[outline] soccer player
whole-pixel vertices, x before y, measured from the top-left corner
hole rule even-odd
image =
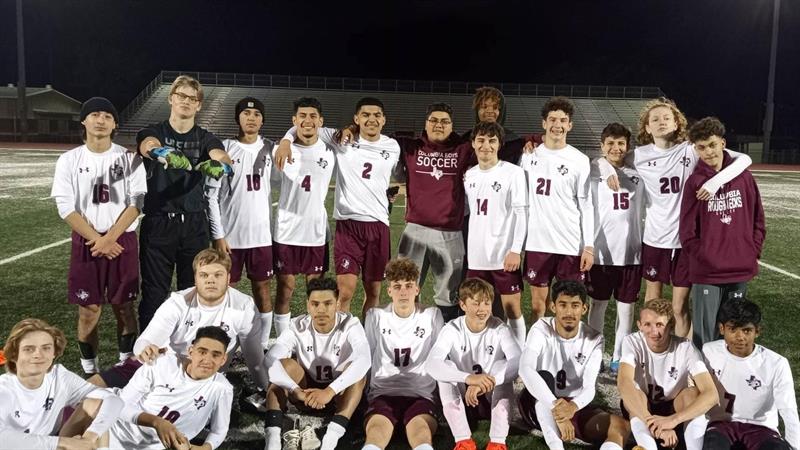
[[[508,326],[491,314],[494,295],[492,286],[484,280],[468,277],[459,288],[460,307],[466,314],[450,322],[442,329],[426,361],[426,370],[437,381],[444,414],[456,442],[455,450],[476,450],[476,444],[471,438],[470,419],[491,419],[488,450],[506,450],[505,442],[509,429],[509,418],[513,394],[513,382],[517,376],[520,353],[520,347]]]
[[[765,218],[758,187],[751,173],[746,170],[722,186],[712,198],[706,201],[698,200],[694,194],[707,181],[733,162],[732,158],[725,150],[725,127],[717,118],[707,117],[696,122],[689,130],[689,138],[699,159],[693,172],[687,179],[681,205],[679,238],[689,263],[689,281],[694,284],[692,295],[692,319],[693,341],[698,348],[717,338],[717,313],[721,304],[733,298],[743,298],[746,294],[746,285],[758,272],[758,264],[765,236]]]
[[[498,159],[498,151],[503,141],[503,130],[497,123],[481,122],[473,128],[472,143],[479,164],[468,170],[464,177],[464,186],[470,210],[468,244],[468,266],[467,277],[481,278],[491,283],[500,294],[501,302],[509,324],[520,345],[525,341],[526,330],[521,308],[521,295],[522,281],[520,272],[521,252],[525,240],[527,212],[527,190],[525,172],[517,166]]]
[[[560,280],[553,285],[551,309],[555,317],[540,318],[532,327],[520,360],[519,373],[526,387],[519,395],[520,413],[528,425],[541,430],[549,449],[564,449],[563,443],[577,438],[600,446],[600,450],[621,450],[629,432],[627,422],[620,417],[610,414],[590,405],[595,396],[596,382],[602,360],[603,342],[602,334],[584,324],[581,319],[588,309],[586,288],[579,282],[572,280]]]
[[[686,450],[701,450],[707,422],[705,413],[717,403],[717,394],[714,382],[705,365],[699,352],[688,339],[673,335],[674,317],[670,300],[654,299],[646,302],[640,313],[638,324],[639,332],[627,336],[623,342],[622,357],[617,379],[623,415],[630,420],[631,429],[637,444],[647,450],[657,450],[656,438],[666,447],[675,447],[679,440],[679,426],[683,425],[683,439]],[[691,377],[695,386],[688,385]]]
[[[323,124],[322,106],[316,98],[305,97],[295,100],[292,121],[297,131],[295,140],[291,144],[291,152],[295,157],[294,163],[286,165],[276,176],[281,184],[275,221],[274,244],[278,284],[276,292],[275,319],[277,337],[289,326],[290,314],[290,303],[295,287],[295,275],[304,274],[307,282],[322,275],[327,269],[328,259],[326,236],[328,229],[328,216],[325,207],[325,201],[336,161],[334,150],[319,138],[319,131]]]
[[[147,188],[141,157],[112,142],[118,122],[118,114],[111,102],[101,97],[93,97],[82,105],[80,116],[84,144],[61,155],[57,161],[51,196],[55,199],[59,214],[72,228],[72,247],[68,280],[68,301],[78,306],[77,336],[82,368],[87,377],[98,371],[98,325],[103,304],[110,303],[117,322],[117,340],[121,362],[131,355],[137,331],[133,302],[138,297],[138,245],[135,231]]]
[[[386,448],[397,426],[403,426],[410,447],[414,450],[433,450],[432,437],[437,427],[434,411],[433,395],[436,384],[425,368],[425,361],[443,325],[442,317],[438,308],[426,307],[415,301],[419,293],[419,269],[411,260],[400,258],[389,262],[386,267],[387,291],[392,302],[384,307],[370,309],[366,314],[365,327],[372,359],[372,368],[368,398],[369,404],[365,419],[366,437],[364,450],[377,450]]]
[[[237,102],[235,109],[235,119],[239,127],[238,138],[222,141],[226,151],[232,160],[233,175],[217,180],[210,177],[206,179],[206,193],[211,234],[214,246],[219,251],[230,255],[232,262],[230,274],[231,285],[235,286],[240,281],[244,265],[251,281],[253,296],[259,312],[261,327],[261,344],[266,350],[272,326],[273,309],[270,297],[270,279],[273,275],[273,251],[270,221],[271,201],[270,179],[272,168],[271,155],[273,144],[259,135],[264,115],[264,104],[254,97],[246,97]]]
[[[346,431],[350,419],[361,399],[370,365],[370,354],[366,351],[368,344],[361,322],[349,313],[337,311],[337,285],[334,280],[325,278],[310,279],[307,285],[307,314],[291,319],[289,327],[279,336],[266,357],[271,383],[267,393],[266,442],[265,450],[281,449],[281,427],[287,399],[299,407],[308,410],[323,410],[332,415],[321,444],[321,450],[333,450]],[[320,443],[312,427],[300,431],[292,430],[283,435],[288,447],[295,447],[300,443],[306,448],[318,448]]]
[[[140,450],[160,449],[164,448],[184,450],[213,450],[223,442],[227,434],[233,397],[233,387],[218,370],[225,364],[230,337],[220,326],[206,326],[197,330],[188,351],[188,358],[182,362],[175,354],[169,354],[138,370],[120,394],[126,405],[120,418],[109,431],[107,447],[111,449]],[[210,431],[201,446],[190,445],[189,441],[199,434],[206,425],[210,423]]]
[[[202,106],[203,92],[200,82],[183,74],[173,81],[168,99],[171,108],[169,119],[140,130],[137,135],[137,147],[144,159],[144,165],[147,172],[147,193],[145,197],[143,211],[145,215],[140,230],[140,257],[142,284],[142,298],[138,307],[140,329],[144,330],[157,309],[168,296],[174,269],[177,275],[177,290],[188,289],[193,284],[192,262],[196,254],[209,245],[209,226],[206,214],[207,202],[204,193],[204,176],[219,178],[224,174],[230,174],[232,162],[219,139],[211,133],[195,124],[195,118]]]
[[[400,151],[397,141],[380,133],[386,121],[383,104],[378,98],[364,97],[357,102],[353,119],[359,130],[358,139],[341,143],[334,138],[336,130],[328,128],[320,129],[320,138],[335,149],[337,161],[336,184],[333,215],[337,222],[334,239],[334,258],[339,289],[339,306],[342,311],[349,311],[351,301],[357,285],[358,273],[362,275],[365,294],[362,312],[362,317],[370,307],[377,306],[383,277],[383,270],[390,257],[389,220],[387,191],[391,176],[399,159]],[[279,169],[283,167],[284,161],[291,159],[290,145],[295,139],[297,129],[291,128],[283,138],[275,155],[275,162]]]
[[[800,448],[800,422],[791,368],[786,358],[754,342],[760,333],[761,313],[758,305],[745,299],[732,299],[722,304],[719,311],[719,330],[724,339],[706,343],[703,348],[703,354],[716,384],[719,395],[719,403],[709,411],[710,422],[707,428],[703,446],[704,450],[729,450],[734,447],[750,450],[787,450]],[[778,429],[778,414],[784,421],[785,435],[782,439]]]
[[[584,281],[584,274],[591,269],[593,262],[594,214],[589,183],[590,162],[587,156],[565,141],[573,125],[574,106],[570,100],[564,97],[552,97],[541,109],[542,125],[545,131],[544,143],[538,146],[533,153],[527,153],[522,156],[520,164],[528,176],[529,214],[527,224],[527,230],[525,275],[531,287],[533,321],[544,316],[550,281],[554,278]]]
[[[601,135],[601,151],[604,159],[614,166],[622,186],[618,192],[612,191],[601,178],[597,159],[592,162],[590,179],[594,209],[595,232],[594,237],[595,263],[589,273],[587,286],[588,292],[592,299],[588,322],[591,327],[602,333],[604,329],[605,312],[612,293],[617,301],[614,346],[609,369],[612,374],[616,374],[621,356],[622,340],[631,332],[634,305],[638,298],[641,282],[641,268],[640,264],[644,186],[636,170],[623,164],[629,148],[631,133],[623,124],[611,123],[605,127]]]
[[[195,286],[173,293],[159,308],[147,328],[142,331],[134,346],[136,356],[92,378],[90,382],[105,387],[124,387],[143,363],[151,363],[165,353],[174,353],[184,358],[188,357],[190,347],[200,328],[207,326],[219,326],[228,336],[230,341],[227,350],[230,354],[235,350],[237,342],[241,347],[246,363],[254,382],[264,390],[267,386],[266,369],[262,366],[263,350],[258,312],[251,297],[229,286],[231,262],[230,256],[215,249],[208,248],[198,253],[194,259]]]
[[[88,383],[55,361],[62,355],[66,344],[66,339],[62,331],[38,319],[24,319],[13,326],[4,346],[7,373],[0,376],[0,447],[9,450],[27,450],[31,449],[54,450],[87,450],[97,448],[97,440],[115,421],[124,405],[119,397]],[[83,411],[91,423],[79,431],[74,428],[68,435],[58,436],[64,410],[69,407]]]
[[[626,155],[625,164],[636,169],[644,183],[647,198],[641,262],[646,285],[645,300],[662,297],[662,284],[672,284],[672,298],[675,315],[675,331],[678,336],[688,337],[691,323],[689,316],[688,300],[691,286],[688,273],[688,262],[681,252],[679,229],[681,194],[686,180],[693,171],[698,159],[686,137],[687,123],[685,116],[670,99],[659,98],[646,103],[640,114],[637,140],[640,146]],[[727,151],[734,159],[734,163],[709,180],[695,193],[700,200],[708,200],[724,184],[732,180],[753,162],[748,155]],[[608,162],[602,160],[598,163],[602,176],[613,191],[619,190],[619,179],[614,168]]]

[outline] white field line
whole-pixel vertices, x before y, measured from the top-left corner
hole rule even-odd
[[[800,280],[800,275],[795,274],[763,262],[759,259],[758,264],[766,268],[779,273],[781,274],[797,280]]]
[[[71,241],[71,237],[63,240],[59,241],[27,251],[11,257],[1,260],[0,261],[0,265],[4,265],[32,255],[49,249],[66,243]]]

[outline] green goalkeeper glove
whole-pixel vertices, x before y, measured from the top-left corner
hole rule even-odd
[[[163,164],[165,169],[178,169],[191,170],[191,163],[187,157],[180,151],[170,147],[160,147],[150,150],[149,155],[152,159],[156,159]]]
[[[200,172],[206,176],[219,180],[224,175],[232,175],[233,171],[232,167],[226,163],[214,160],[207,160],[202,162],[195,167],[195,170]]]

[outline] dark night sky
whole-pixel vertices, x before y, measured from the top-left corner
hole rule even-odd
[[[28,85],[50,84],[81,101],[95,94],[109,97],[122,109],[161,69],[178,70],[419,79],[659,86],[691,117],[717,114],[734,132],[760,133],[766,90],[773,0],[601,0],[545,2],[525,1],[430,0],[321,2],[297,0],[291,2],[259,1],[24,0]],[[782,0],[776,95],[776,134],[800,135],[795,124],[800,118],[800,1]],[[0,0],[0,83],[16,82],[16,34],[14,0]]]

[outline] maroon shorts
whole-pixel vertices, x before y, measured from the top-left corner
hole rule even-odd
[[[139,274],[138,241],[135,232],[124,232],[117,241],[124,249],[119,256],[111,260],[101,257],[93,257],[85,239],[73,231],[71,255],[68,279],[68,299],[69,303],[83,306],[88,305],[101,305],[106,303],[117,304],[134,301],[137,297],[139,292]]]
[[[360,272],[364,281],[368,282],[383,281],[385,269],[390,257],[390,248],[389,227],[381,222],[363,222],[352,220],[338,220],[336,226],[334,244],[334,257],[337,275],[352,274],[358,275]]]
[[[427,414],[435,417],[434,411],[435,407],[434,403],[427,399],[420,397],[390,396],[379,396],[369,401],[367,412],[365,417],[369,418],[372,414],[378,414],[389,419],[394,427],[401,419],[406,426],[411,420],[420,415]]]
[[[526,251],[525,262],[525,277],[530,285],[537,287],[548,287],[553,277],[559,280],[574,280],[582,282],[585,280],[585,273],[580,272],[580,256],[565,255],[530,251]]]
[[[502,295],[507,295],[520,294],[522,286],[522,278],[519,271],[507,272],[501,269],[497,270],[477,270],[467,269],[466,278],[478,278],[488,282]]]
[[[525,422],[537,429],[541,430],[535,408],[536,400],[526,389],[519,393],[518,402],[519,411]],[[583,427],[594,417],[599,414],[606,413],[603,410],[592,405],[589,405],[576,411],[571,420],[573,426],[575,431],[575,437],[586,442],[590,442],[582,434]],[[571,400],[569,397],[565,399]]]
[[[327,247],[327,243],[320,246],[301,246],[285,244],[274,242],[273,247],[276,261],[276,269],[278,274],[283,275],[312,274],[320,274],[327,271],[327,260],[328,256]]]
[[[739,444],[739,448],[743,447],[746,450],[755,450],[771,448],[782,448],[779,444],[784,442],[780,434],[772,429],[759,425],[740,422],[726,421],[716,421],[708,424],[706,434],[718,434],[728,439],[732,446]]]
[[[667,249],[652,247],[643,243],[642,246],[642,277],[649,281],[659,282],[672,285],[676,287],[691,287],[691,283],[689,280],[689,267],[688,256],[684,255],[680,249]]]
[[[639,295],[641,284],[641,276],[642,270],[640,265],[616,266],[593,265],[588,275],[587,288],[588,293],[592,298],[600,300],[610,300],[612,294],[616,300],[623,303],[635,303]]]
[[[108,387],[119,388],[125,387],[132,378],[134,374],[143,364],[137,359],[133,357],[129,357],[125,361],[110,368],[100,373],[100,376]]]
[[[273,250],[272,246],[259,247],[243,249],[232,249],[231,256],[232,264],[230,274],[230,282],[237,283],[241,278],[243,266],[247,268],[247,275],[250,280],[255,281],[264,281],[272,278],[274,274],[273,261]]]

